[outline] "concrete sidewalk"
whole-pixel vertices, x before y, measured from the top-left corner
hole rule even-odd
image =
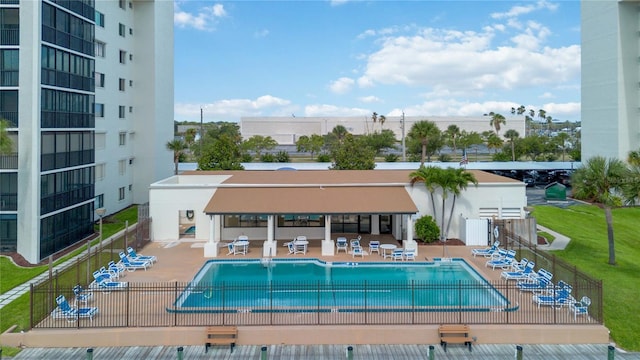
[[[537,248],[544,250],[564,250],[569,243],[571,239],[568,237],[543,226],[537,225],[537,231],[543,231],[550,234],[554,236],[555,238],[551,244],[545,245],[538,245]]]

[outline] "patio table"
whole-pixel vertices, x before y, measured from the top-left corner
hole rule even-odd
[[[381,250],[382,248],[382,254],[383,258],[390,257],[393,251],[394,250],[398,247],[397,246],[393,244],[382,244],[379,246]],[[388,250],[388,255],[387,253]]]

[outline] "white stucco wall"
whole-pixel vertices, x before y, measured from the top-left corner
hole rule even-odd
[[[195,239],[205,241],[209,239],[210,219],[203,211],[206,205],[215,192],[215,188],[210,186],[206,187],[194,185],[195,186],[177,186],[152,187],[149,193],[150,203],[150,216],[152,219],[152,226],[151,237],[153,241],[176,241],[179,237],[179,214],[180,210],[194,210],[194,220],[196,228]]]

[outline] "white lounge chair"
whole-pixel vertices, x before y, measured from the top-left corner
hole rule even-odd
[[[361,246],[357,246],[353,248],[352,249],[352,257],[359,256],[363,257],[364,259],[364,252]]]
[[[88,318],[92,321],[93,317],[98,313],[98,307],[82,307],[80,308],[71,306],[63,295],[59,295],[56,299],[58,306],[51,314],[52,317],[58,319],[65,319],[69,322],[74,322],[82,318]]]
[[[479,255],[485,257],[489,257],[497,251],[500,244],[500,241],[496,240],[491,247],[482,249],[472,249],[472,255],[475,257]]]
[[[520,271],[503,271],[501,274],[501,278],[502,278],[508,281],[509,280],[520,280],[527,279],[530,275],[534,273],[535,262],[529,261],[526,265],[524,269]]]
[[[349,252],[348,251],[348,246],[347,239],[343,237],[338,237],[336,241],[336,252],[337,254],[340,250],[344,250],[345,253]]]
[[[591,300],[588,296],[583,296],[579,302],[575,302],[571,304],[570,304],[569,308],[570,310],[574,315],[574,320],[577,320],[577,316],[580,315],[586,315],[589,321],[590,321],[588,310],[588,308],[591,304]]]
[[[380,250],[379,245],[380,247],[380,242],[376,240],[373,240],[369,242],[369,253],[371,253],[375,252],[379,254],[380,254]]]

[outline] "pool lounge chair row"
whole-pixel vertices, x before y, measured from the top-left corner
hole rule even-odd
[[[64,295],[59,295],[56,299],[57,307],[52,311],[51,316],[57,319],[64,319],[70,322],[74,322],[80,319],[88,318],[92,321],[94,316],[98,313],[98,307],[83,307],[71,306],[67,300]]]

